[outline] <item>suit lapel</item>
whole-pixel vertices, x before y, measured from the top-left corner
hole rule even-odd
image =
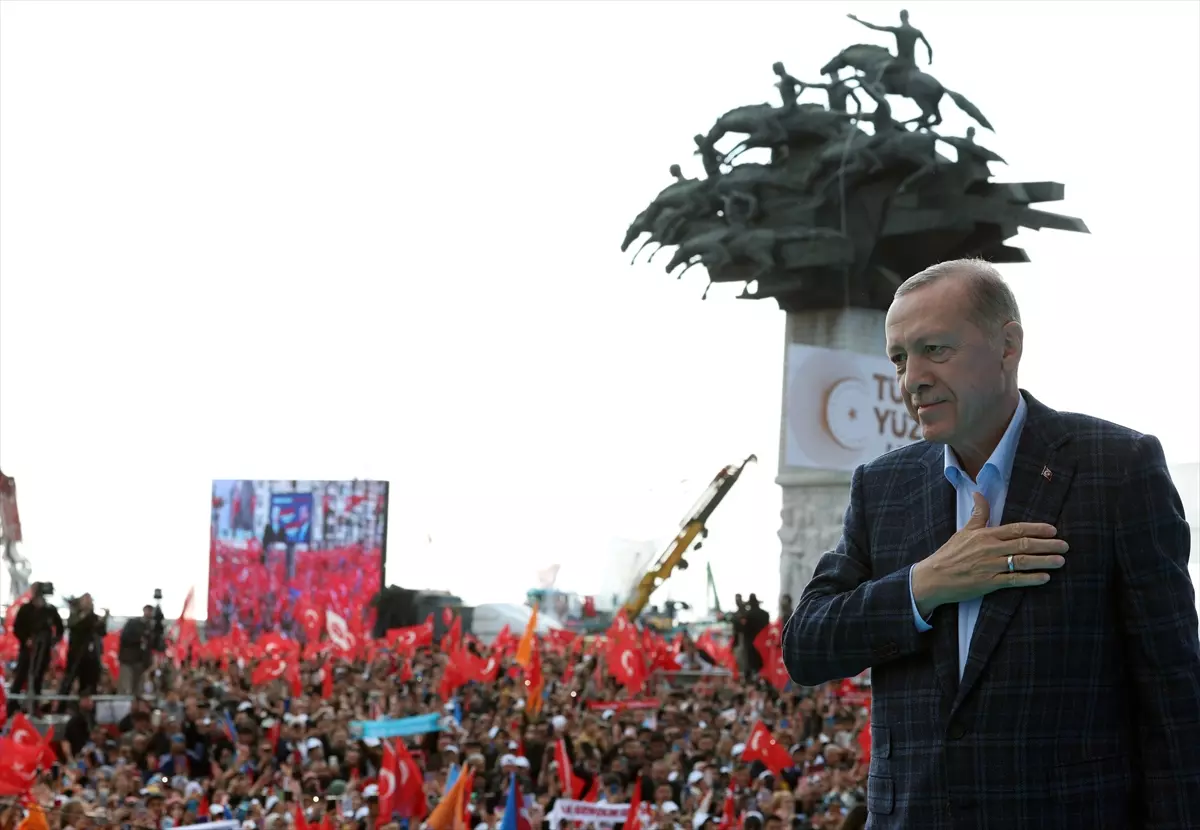
[[[944,473],[944,452],[941,446],[931,444],[924,457],[925,467],[923,475],[912,484],[914,491],[914,504],[909,513],[908,541],[906,546],[914,563],[930,556],[946,543],[957,530],[956,493]],[[937,608],[930,621],[933,627],[931,634],[935,671],[946,701],[954,700],[958,685],[958,642],[957,605],[948,605]]]
[[[1002,518],[1002,524],[1021,522],[1057,524],[1074,472],[1074,460],[1060,450],[1070,437],[1063,427],[1060,416],[1023,391],[1028,407],[1027,417],[1017,448]],[[966,664],[953,709],[957,708],[976,682],[1029,589],[1002,589],[984,597],[971,641]]]

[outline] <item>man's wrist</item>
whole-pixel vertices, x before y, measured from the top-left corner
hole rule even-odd
[[[913,600],[921,617],[928,621],[934,611],[941,603],[936,597],[933,587],[933,576],[930,572],[929,560],[924,560],[913,566],[911,573],[911,589]]]

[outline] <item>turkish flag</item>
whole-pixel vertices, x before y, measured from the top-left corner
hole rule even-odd
[[[618,640],[623,641],[627,639],[636,639],[637,635],[635,626],[629,621],[628,616],[624,608],[621,608],[614,617],[606,634],[609,640]]]
[[[288,669],[288,662],[280,658],[266,658],[257,664],[251,676],[251,686],[258,686],[266,685],[285,676]]]
[[[782,771],[794,765],[790,753],[774,737],[760,720],[754,726],[742,755],[742,760],[746,762],[761,761],[778,778],[782,777]]]
[[[390,743],[385,742],[382,755],[382,762],[378,777],[378,787],[379,811],[380,823],[389,823],[397,805],[397,783],[399,776],[397,768],[397,757]]]
[[[473,680],[480,683],[487,684],[495,681],[500,666],[497,657],[493,655],[486,658],[480,658],[468,651],[464,650],[459,653],[459,660],[463,670],[469,680]]]
[[[305,633],[307,642],[314,643],[320,640],[322,625],[322,616],[319,610],[305,600],[295,607],[294,616],[303,628]]]
[[[322,676],[321,698],[325,700],[329,700],[333,698],[334,680],[334,668],[331,661],[327,661],[321,670]]]
[[[16,745],[26,747],[41,747],[44,743],[42,736],[23,713],[17,713],[13,718],[8,738]]]
[[[629,803],[629,807],[624,824],[624,830],[642,830],[643,825],[641,808],[642,800],[642,778],[640,773],[635,780],[634,791]]]
[[[562,792],[567,794],[568,798],[579,799],[583,791],[584,783],[575,776],[572,762],[564,739],[560,738],[555,742],[555,761],[557,765]]]
[[[618,641],[610,641],[607,653],[607,665],[609,674],[616,678],[630,693],[637,694],[643,689],[646,679],[646,671],[644,662],[640,652],[632,640],[626,638],[624,642]]]
[[[783,661],[782,636],[782,621],[776,620],[769,624],[756,636],[753,644],[761,657],[763,662],[762,675],[780,692],[785,688],[790,679]]]
[[[424,819],[428,811],[423,782],[423,774],[406,745],[401,741],[396,744],[395,756],[396,760],[397,788],[396,808],[400,815],[418,821]]]
[[[447,632],[442,639],[440,645],[440,649],[445,653],[450,653],[455,651],[461,647],[463,642],[462,622],[460,617],[454,616]]]
[[[399,628],[388,631],[388,638],[392,644],[392,648],[403,653],[411,654],[421,647],[430,647],[433,642],[433,631],[432,620],[428,620],[420,625]]]
[[[35,783],[39,766],[52,758],[52,750],[22,714],[17,714],[13,719],[11,730],[8,738],[0,738],[0,796],[17,796],[25,794]]]
[[[727,792],[724,802],[721,820],[718,826],[718,830],[734,830],[738,825],[737,816],[735,810],[734,798],[731,792]]]
[[[22,796],[36,783],[37,771],[41,758],[42,749],[41,745],[31,746],[17,743],[10,737],[0,739],[0,796]]]

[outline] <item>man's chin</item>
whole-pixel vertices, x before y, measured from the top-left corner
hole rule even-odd
[[[933,443],[948,443],[950,432],[947,424],[935,423],[932,424],[920,423],[920,430],[923,440]]]

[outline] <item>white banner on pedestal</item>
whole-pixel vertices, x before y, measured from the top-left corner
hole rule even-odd
[[[888,451],[920,440],[919,427],[904,407],[893,364],[884,356],[871,356],[792,343],[788,347],[786,361],[784,467],[850,471]]]

